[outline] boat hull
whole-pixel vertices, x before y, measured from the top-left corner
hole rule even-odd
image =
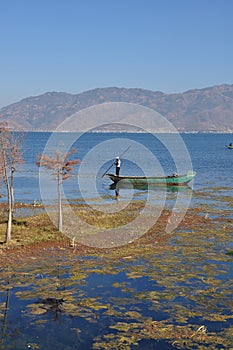
[[[158,186],[178,186],[185,185],[191,181],[192,181],[196,174],[195,172],[189,172],[185,175],[171,176],[161,177],[157,177],[135,176],[119,176],[112,174],[106,174],[114,183],[129,184],[139,186],[147,185]]]

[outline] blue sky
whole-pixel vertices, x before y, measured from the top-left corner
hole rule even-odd
[[[0,107],[16,102],[26,97],[38,95],[50,91],[61,91],[71,93],[78,93],[91,89],[110,86],[125,87],[135,87],[168,93],[181,92],[192,89],[227,83],[233,84],[233,46],[232,42],[233,24],[233,0],[0,0]]]

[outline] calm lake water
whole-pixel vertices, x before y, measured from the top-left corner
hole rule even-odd
[[[97,201],[104,196],[106,201],[111,201],[114,197],[114,191],[110,189],[111,180],[102,176],[112,163],[116,155],[120,155],[131,145],[129,149],[122,158],[121,175],[133,175],[171,175],[176,169],[177,163],[181,164],[182,172],[188,172],[190,165],[186,160],[187,153],[190,157],[193,169],[197,174],[191,186],[195,191],[207,191],[213,189],[224,188],[226,194],[231,195],[233,177],[232,172],[233,151],[225,147],[233,138],[232,134],[181,134],[180,136],[184,142],[185,152],[181,149],[181,160],[175,155],[170,154],[177,143],[172,141],[177,135],[167,135],[163,136],[167,144],[163,145],[157,138],[150,134],[134,134],[90,133],[80,136],[79,134],[59,133],[56,138],[57,146],[63,150],[67,144],[74,147],[78,150],[76,157],[84,164],[80,174],[78,166],[75,171],[76,176],[63,184],[65,195],[68,199],[92,199]],[[31,204],[34,200],[41,201],[41,196],[39,182],[39,170],[35,163],[39,153],[43,153],[51,133],[26,133],[24,138],[23,151],[24,163],[15,174],[15,200]],[[134,190],[137,199],[144,199],[146,191]],[[132,190],[121,190],[122,199],[132,196]],[[116,139],[115,143],[105,146],[106,141]],[[152,152],[154,159],[148,158],[147,153]],[[138,145],[143,145],[144,149],[138,151]],[[80,180],[84,190],[80,194]],[[51,199],[56,198],[56,192],[51,194]],[[85,158],[91,151],[93,156]],[[115,172],[114,166],[108,172]],[[51,185],[48,181],[48,191]],[[184,160],[182,164],[182,156],[184,156]],[[99,144],[104,146],[98,148]]]
[[[233,140],[233,134],[181,134],[185,147],[174,153],[173,144],[174,135],[165,135],[165,145],[153,135],[143,134],[87,134],[80,137],[63,133],[58,137],[60,147],[65,148],[67,143],[72,142],[78,150],[77,156],[83,163],[83,168],[77,168],[78,174],[64,185],[64,195],[72,201],[88,202],[109,204],[115,201],[115,191],[109,187],[111,182],[107,178],[102,176],[112,163],[116,155],[121,155],[130,143],[130,147],[123,157],[121,170],[121,174],[170,174],[178,168],[185,172],[190,170],[189,154],[193,170],[197,172],[195,180],[187,191],[192,194],[191,207],[203,208],[202,214],[216,217],[216,226],[199,226],[194,230],[189,229],[179,230],[163,236],[162,244],[155,239],[149,247],[137,247],[136,257],[128,247],[122,247],[121,251],[95,256],[81,256],[72,251],[69,256],[62,250],[52,251],[46,255],[46,259],[32,256],[30,261],[13,266],[0,268],[0,349],[32,349],[65,350],[78,349],[82,350],[97,349],[133,350],[208,349],[231,349],[233,342],[233,284],[233,256],[226,254],[233,249],[232,200],[232,173],[233,151],[224,146]],[[26,133],[23,146],[24,164],[16,174],[15,189],[16,201],[30,203],[41,200],[39,180],[39,170],[35,164],[37,154],[42,153],[50,134],[46,133]],[[177,197],[177,192],[158,189],[151,194],[153,202],[157,205],[166,191],[166,205],[172,207]],[[147,198],[148,193],[144,190],[121,189],[119,201],[126,201],[131,197],[134,201]],[[55,197],[55,193],[49,192],[51,186],[49,180],[46,188],[52,201]],[[104,143],[113,138],[118,141],[114,144]],[[187,192],[183,191],[180,196],[185,200]],[[92,157],[87,156],[94,149]],[[224,221],[217,221],[223,215]]]

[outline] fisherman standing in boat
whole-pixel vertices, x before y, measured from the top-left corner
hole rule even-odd
[[[120,172],[121,161],[118,155],[116,158],[115,164],[116,166],[116,175],[119,176]]]

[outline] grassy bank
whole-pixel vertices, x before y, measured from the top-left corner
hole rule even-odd
[[[0,252],[9,251],[16,249],[31,248],[35,250],[42,245],[51,247],[54,246],[74,247],[74,242],[69,238],[57,229],[42,206],[40,208],[39,213],[35,211],[33,215],[22,217],[15,216],[12,227],[12,239],[8,244],[4,244],[6,227],[6,209],[2,205],[0,208]],[[109,228],[120,227],[135,219],[144,208],[144,202],[139,201],[130,203],[121,210],[114,213],[108,213],[83,204],[79,204],[73,205],[73,213],[83,221],[94,227]],[[185,232],[199,231],[203,229],[208,230],[217,229],[216,225],[221,227],[224,223],[224,230],[226,233],[226,219],[223,217],[216,220],[205,214],[201,208],[189,208],[181,223],[177,226],[176,230],[182,230]],[[150,229],[141,237],[133,241],[129,246],[133,248],[131,253],[138,253],[136,248],[137,246],[144,247],[146,246],[151,247],[156,242],[164,242],[168,236],[165,232],[165,228],[171,214],[170,210],[164,209],[158,219]],[[15,214],[20,210],[24,210],[33,209],[28,205],[17,204]],[[79,242],[75,242],[75,247],[79,246],[79,251],[88,251],[88,247],[83,248]],[[231,220],[228,219],[227,227],[231,230],[232,225]],[[122,246],[120,250],[125,250]],[[142,220],[146,220],[145,216]],[[95,251],[99,249],[92,249]]]

